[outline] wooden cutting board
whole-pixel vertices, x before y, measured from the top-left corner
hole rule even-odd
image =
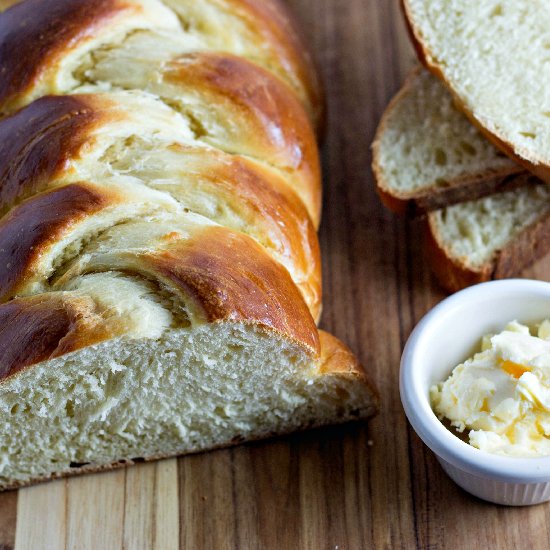
[[[291,4],[301,18],[325,80],[329,110],[328,132],[324,147],[325,205],[321,234],[325,281],[323,326],[347,342],[367,366],[383,397],[381,414],[368,426],[351,426],[328,429],[211,453],[141,465],[126,470],[59,481],[0,495],[0,549],[158,549],[260,549],[463,548],[548,548],[550,537],[550,504],[517,510],[486,504],[462,492],[446,477],[431,454],[409,428],[400,405],[397,380],[400,354],[409,332],[424,313],[442,298],[422,259],[420,228],[416,223],[397,218],[382,208],[375,194],[370,169],[370,146],[380,114],[414,62],[396,0],[291,0]],[[546,259],[525,275],[549,279],[550,260]]]

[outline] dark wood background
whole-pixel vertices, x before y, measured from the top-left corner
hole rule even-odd
[[[404,28],[396,0],[291,0],[315,53],[325,81],[329,113],[327,138],[324,145],[325,203],[321,235],[325,280],[323,327],[340,337],[359,355],[381,392],[382,412],[369,425],[334,428],[207,454],[143,465],[128,470],[62,481],[0,495],[0,549],[25,548],[131,549],[148,548],[230,549],[235,548],[287,549],[446,548],[549,548],[550,506],[515,509],[486,504],[462,492],[447,478],[433,457],[408,426],[398,396],[399,357],[409,332],[422,316],[443,297],[424,264],[419,224],[396,217],[382,208],[373,189],[370,144],[383,109],[415,61]],[[546,259],[524,275],[545,279],[550,275],[550,261]]]

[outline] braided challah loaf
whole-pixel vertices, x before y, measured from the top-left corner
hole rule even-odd
[[[112,467],[122,463],[208,449],[312,426],[368,417],[376,410],[376,396],[357,360],[337,339],[315,328],[321,305],[320,263],[317,236],[321,199],[319,164],[313,126],[319,124],[321,105],[315,74],[285,10],[276,0],[0,0],[0,161],[0,417],[5,426],[0,436],[0,488],[13,487],[52,477]]]

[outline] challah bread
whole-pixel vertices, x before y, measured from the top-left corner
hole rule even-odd
[[[427,71],[418,68],[414,70],[386,109],[379,125],[373,146],[373,171],[375,175],[378,192],[385,206],[399,213],[419,214],[463,201],[473,200],[492,193],[505,190],[536,180],[487,141],[455,106],[451,96],[443,85]]]
[[[0,231],[0,291],[0,415],[5,427],[0,436],[0,488],[15,487],[46,479],[188,452],[195,452],[304,428],[368,417],[376,411],[377,396],[358,361],[342,343],[315,327],[320,310],[320,265],[316,233],[321,199],[318,155],[311,123],[319,120],[320,106],[317,82],[286,12],[276,0],[258,3],[247,0],[139,0],[25,0],[19,3],[0,1],[0,112]]]
[[[403,0],[404,9],[414,41],[421,58],[428,68],[443,80],[454,94],[460,106],[476,125],[504,152],[520,162],[545,181],[550,182],[550,93],[547,84],[550,78],[550,68],[547,62],[550,39],[550,5],[545,0],[490,0],[483,2],[472,0],[456,0],[451,3],[440,0]]]
[[[432,270],[443,287],[453,292],[473,284],[490,280],[516,276],[521,270],[540,258],[550,250],[550,189],[547,185],[541,183],[527,185],[510,191],[454,205],[428,214],[426,223],[427,235],[427,256]]]

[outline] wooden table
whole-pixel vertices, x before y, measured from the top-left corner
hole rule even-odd
[[[446,477],[432,455],[408,427],[398,396],[398,372],[401,349],[414,324],[443,297],[423,262],[419,224],[395,217],[380,205],[372,185],[370,144],[381,113],[414,61],[395,0],[291,0],[313,46],[326,83],[329,111],[328,133],[324,147],[325,203],[321,239],[324,255],[325,293],[323,326],[343,339],[355,350],[374,378],[382,397],[381,414],[368,426],[329,429],[207,454],[137,466],[128,470],[55,482],[0,495],[0,550],[15,549],[167,549],[180,547],[192,549],[259,548],[263,549],[460,548],[547,548],[550,540],[550,506],[544,505],[519,510],[486,504],[462,492]],[[525,274],[541,278],[550,276],[550,260],[545,260]]]

